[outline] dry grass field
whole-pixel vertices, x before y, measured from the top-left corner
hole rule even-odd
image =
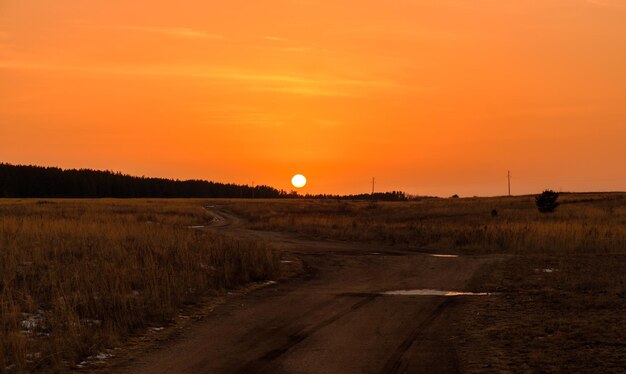
[[[464,304],[454,326],[464,370],[471,372],[618,372],[626,366],[626,229],[626,194],[609,194],[564,194],[555,214],[538,213],[532,197],[447,199],[429,199],[409,202],[379,203],[323,200],[223,200],[218,203],[246,220],[248,227],[263,230],[288,231],[318,238],[366,242],[445,253],[474,254],[507,254],[502,261],[479,272],[470,290],[496,292],[492,297],[458,301]],[[276,278],[280,260],[269,244],[226,237],[212,231],[190,228],[208,225],[212,218],[199,200],[0,200],[0,372],[63,371],[151,327],[168,324],[181,306],[196,303],[206,297],[251,281]]]
[[[626,225],[626,194],[565,194],[560,197],[561,206],[552,214],[538,213],[533,197],[446,199],[431,199],[414,202],[386,203],[323,201],[297,201],[233,202],[231,209],[248,218],[252,227],[259,229],[293,231],[306,235],[334,239],[364,241],[450,253],[474,254],[497,253],[509,254],[505,260],[492,267],[483,269],[474,281],[473,291],[498,292],[497,296],[468,301],[456,328],[465,370],[472,372],[622,372],[626,363]],[[498,215],[491,215],[494,208]]]
[[[571,194],[560,197],[561,205],[555,214],[542,214],[537,211],[532,196],[504,198],[432,199],[411,202],[355,202],[328,200],[301,200],[233,201],[230,209],[249,220],[253,229],[291,231],[311,236],[334,239],[384,243],[406,247],[439,249],[444,251],[457,250],[468,254],[487,253],[544,253],[548,251],[575,253],[603,253],[622,252],[626,246],[626,194]],[[494,209],[498,212],[494,218],[491,213]]]
[[[195,303],[203,298],[246,283],[276,277],[279,261],[278,256],[268,244],[225,237],[213,232],[189,227],[207,225],[212,218],[199,200],[0,200],[0,372],[66,371],[88,357],[120,344],[128,337],[149,327],[167,324],[181,306]]]

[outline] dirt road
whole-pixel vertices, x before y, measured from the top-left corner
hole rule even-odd
[[[302,275],[233,299],[215,309],[211,315],[180,336],[159,349],[144,355],[119,370],[130,373],[426,373],[458,372],[460,368],[454,345],[451,341],[451,323],[454,319],[456,310],[476,296],[420,296],[386,295],[385,291],[423,289],[465,291],[469,280],[478,268],[494,259],[489,257],[438,257],[431,254],[352,243],[309,240],[288,234],[257,232],[244,229],[237,218],[218,208],[210,207],[219,217],[214,228],[239,236],[256,237],[275,243],[286,252],[283,266],[288,267],[301,260],[306,270]]]

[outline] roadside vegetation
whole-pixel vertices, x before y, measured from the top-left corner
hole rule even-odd
[[[407,202],[352,202],[332,200],[248,200],[244,201],[232,200],[229,208],[249,221],[251,229],[289,231],[321,238],[362,241],[407,247],[424,248],[445,251],[454,250],[470,254],[487,253],[545,253],[551,251],[573,253],[612,253],[626,250],[626,194],[562,194],[560,199],[561,207],[553,214],[541,214],[537,209],[534,196],[492,198],[440,199],[429,199]]]
[[[464,300],[456,320],[457,340],[465,370],[471,372],[622,372],[626,364],[626,265],[626,193],[606,194],[560,194],[558,208],[548,215],[540,212],[534,196],[493,198],[429,199],[413,202],[388,203],[325,201],[296,201],[232,202],[231,209],[248,218],[251,227],[264,230],[280,230],[329,239],[362,241],[444,253],[461,253],[469,255],[499,254],[503,260],[481,270],[472,283],[470,291],[484,291],[498,293],[489,297]]]
[[[212,218],[199,200],[106,200],[0,200],[0,372],[22,372],[63,371],[75,367],[88,357],[100,354],[106,349],[117,346],[133,334],[140,333],[150,326],[162,326],[172,320],[181,306],[197,303],[204,298],[250,282],[271,279],[277,275],[279,261],[277,253],[265,243],[222,236],[216,232],[191,227],[208,225]]]

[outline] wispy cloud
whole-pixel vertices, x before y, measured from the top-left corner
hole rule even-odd
[[[626,9],[626,1],[622,0],[584,0],[585,2],[596,6],[612,8],[619,8]]]
[[[326,49],[323,49],[305,46],[280,46],[272,45],[274,46],[262,45],[254,45],[250,48],[265,50],[279,51],[293,53],[303,53],[307,52],[319,54],[320,53],[326,53],[330,52]]]
[[[310,47],[283,47],[285,48],[280,48],[280,50],[288,52],[310,52],[315,50],[314,48]]]
[[[173,66],[143,65],[121,66],[80,66],[41,64],[17,62],[0,62],[0,69],[64,71],[69,71],[81,73],[173,77],[214,80],[229,82],[242,85],[243,89],[251,91],[286,93],[311,96],[358,96],[365,89],[386,89],[401,87],[396,83],[389,80],[361,79],[350,79],[328,76],[310,76],[291,74],[260,73],[243,70],[210,66]]]
[[[255,92],[268,92],[299,95],[304,96],[318,96],[341,97],[355,97],[359,96],[357,93],[344,90],[336,90],[326,87],[313,86],[293,85],[264,85],[260,86],[255,86],[249,87],[249,90]]]
[[[225,36],[184,27],[157,27],[135,26],[106,26],[105,28],[111,29],[132,31],[148,33],[159,34],[167,36],[183,38],[202,39],[225,40]]]
[[[260,39],[277,42],[286,42],[290,40],[282,37],[272,36],[261,36]]]
[[[374,24],[367,26],[348,28],[336,31],[338,34],[346,36],[367,37],[405,38],[431,40],[450,40],[461,39],[466,36],[463,34],[443,29],[439,29],[419,27],[407,27],[383,24]]]

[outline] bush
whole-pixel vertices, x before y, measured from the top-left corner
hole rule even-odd
[[[559,204],[557,200],[560,194],[551,190],[546,190],[539,195],[537,195],[535,199],[538,210],[543,213],[549,213],[553,212],[557,208]]]

